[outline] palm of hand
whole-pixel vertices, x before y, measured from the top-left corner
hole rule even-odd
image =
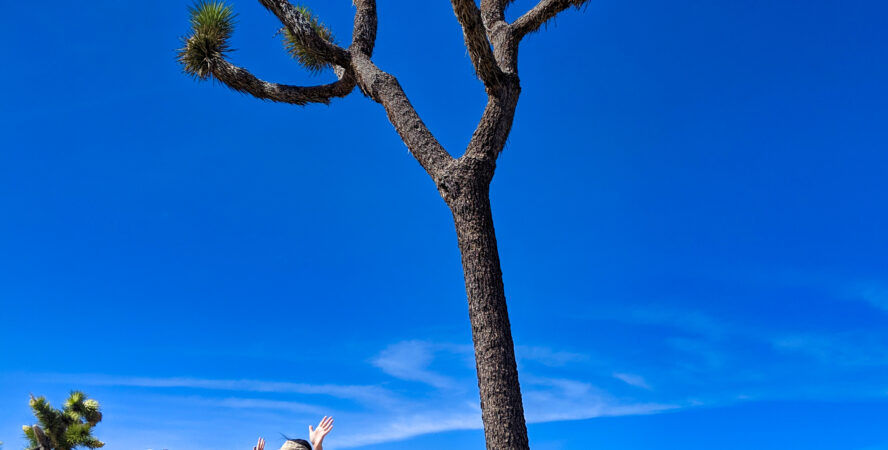
[[[331,417],[325,416],[320,422],[316,429],[309,425],[309,436],[313,447],[317,448],[322,443],[325,436],[332,430],[333,426],[333,418]]]

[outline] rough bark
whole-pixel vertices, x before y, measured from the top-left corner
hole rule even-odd
[[[365,55],[369,58],[372,54],[375,44],[378,21],[375,0],[371,1],[361,1],[355,2],[356,10],[353,31],[353,42],[349,49],[351,53],[356,52]]]
[[[455,14],[463,29],[465,43],[477,75],[484,83],[488,90],[495,89],[500,85],[503,74],[495,60],[482,18],[481,13],[474,0],[451,0],[452,6]]]
[[[450,182],[450,186],[441,192],[452,212],[462,259],[474,348],[483,422],[488,450],[525,450],[529,447],[515,356],[489,197],[489,184],[493,176],[494,166],[486,161],[462,159]]]
[[[441,145],[423,122],[395,77],[381,70],[364,54],[355,54],[352,59],[352,66],[362,91],[384,107],[389,119],[412,154],[436,183],[445,175],[447,169],[454,161],[452,157]]]
[[[545,23],[553,18],[558,14],[571,6],[579,8],[590,1],[588,0],[542,0],[539,4],[519,18],[513,23],[514,30],[519,39],[529,33],[536,31]]]
[[[252,95],[257,98],[278,102],[302,105],[309,103],[319,103],[328,104],[333,97],[345,97],[352,91],[355,85],[355,81],[350,71],[343,71],[343,76],[339,81],[328,84],[308,87],[294,86],[268,82],[262,80],[254,76],[246,69],[234,65],[220,57],[215,59],[211,65],[212,74],[215,78],[234,90]]]

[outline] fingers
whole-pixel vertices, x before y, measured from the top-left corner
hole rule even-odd
[[[264,450],[265,444],[265,443],[264,439],[260,437],[258,440],[257,445],[253,447],[253,450]]]
[[[321,421],[318,427],[318,429],[321,433],[322,436],[324,436],[332,430],[333,426],[333,418],[331,417],[325,416]]]

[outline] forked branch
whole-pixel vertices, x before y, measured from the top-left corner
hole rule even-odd
[[[481,12],[485,25],[489,31],[494,27],[496,22],[505,22],[505,10],[509,3],[515,0],[481,0],[480,7]]]
[[[496,61],[487,34],[480,11],[473,0],[451,0],[454,12],[462,27],[466,46],[477,74],[487,88],[494,89],[501,83],[503,74]]]
[[[179,60],[183,65],[185,72],[199,79],[215,78],[234,90],[250,94],[258,98],[279,102],[301,105],[308,103],[329,103],[330,99],[347,95],[352,91],[355,85],[355,80],[346,57],[344,66],[338,66],[339,81],[324,85],[308,87],[302,87],[271,83],[261,80],[245,69],[232,64],[225,59],[230,47],[228,41],[234,30],[234,13],[230,7],[219,1],[204,1],[197,2],[190,10],[191,16],[192,34],[183,40],[184,47],[179,50]]]
[[[187,73],[199,79],[215,78],[235,90],[272,101],[302,105],[308,103],[328,103],[332,98],[347,96],[357,84],[364,93],[384,107],[390,120],[412,154],[437,183],[444,175],[446,169],[454,160],[433,136],[414,109],[396,78],[378,68],[370,59],[375,43],[377,25],[376,0],[355,0],[356,12],[352,45],[346,50],[323,38],[308,17],[286,0],[260,0],[261,4],[275,14],[286,26],[290,34],[299,40],[298,44],[312,53],[319,61],[333,66],[340,79],[336,82],[319,86],[303,87],[266,82],[258,78],[245,69],[231,64],[225,57],[230,48],[228,41],[233,31],[234,11],[220,0],[199,0],[191,10],[192,35],[183,40],[184,46],[179,51],[179,60]]]
[[[288,0],[258,0],[261,4],[274,14],[289,31],[305,48],[310,49],[315,57],[332,65],[343,67],[349,67],[349,55],[347,51],[321,37],[312,26],[311,22],[294,6]]]
[[[443,177],[454,159],[437,140],[421,119],[396,78],[378,68],[370,59],[374,46],[378,22],[375,0],[355,0],[355,6],[357,7],[352,44],[349,50],[351,54],[351,67],[358,84],[363,92],[372,99],[383,106],[390,121],[413,156],[437,184]]]

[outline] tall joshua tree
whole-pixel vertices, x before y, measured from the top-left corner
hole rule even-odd
[[[529,448],[501,270],[490,205],[489,190],[498,158],[510,132],[520,92],[517,61],[519,45],[526,36],[569,7],[581,7],[589,0],[540,0],[537,5],[509,24],[504,11],[514,0],[470,0],[451,0],[453,10],[463,30],[465,43],[477,76],[483,84],[489,100],[464,154],[456,159],[442,147],[422,121],[396,78],[375,65],[372,59],[377,27],[376,0],[353,0],[356,11],[351,45],[345,49],[332,41],[332,33],[305,7],[295,6],[286,0],[258,0],[282,22],[285,47],[302,65],[311,70],[333,69],[339,81],[322,85],[303,87],[263,81],[244,68],[233,65],[227,58],[234,14],[231,8],[220,1],[199,0],[191,9],[192,32],[184,40],[178,56],[186,73],[202,80],[214,78],[234,90],[262,99],[291,104],[329,103],[331,99],[348,95],[357,87],[365,96],[382,105],[390,121],[411,153],[431,178],[453,215],[462,261],[471,323],[487,448],[493,450]]]
[[[96,400],[90,399],[82,392],[74,390],[66,401],[62,410],[52,407],[44,397],[37,397],[31,396],[29,404],[39,423],[34,425],[22,427],[26,437],[29,441],[32,448],[44,450],[70,450],[77,447],[102,448],[105,444],[92,436],[92,429],[103,419],[99,404]]]

